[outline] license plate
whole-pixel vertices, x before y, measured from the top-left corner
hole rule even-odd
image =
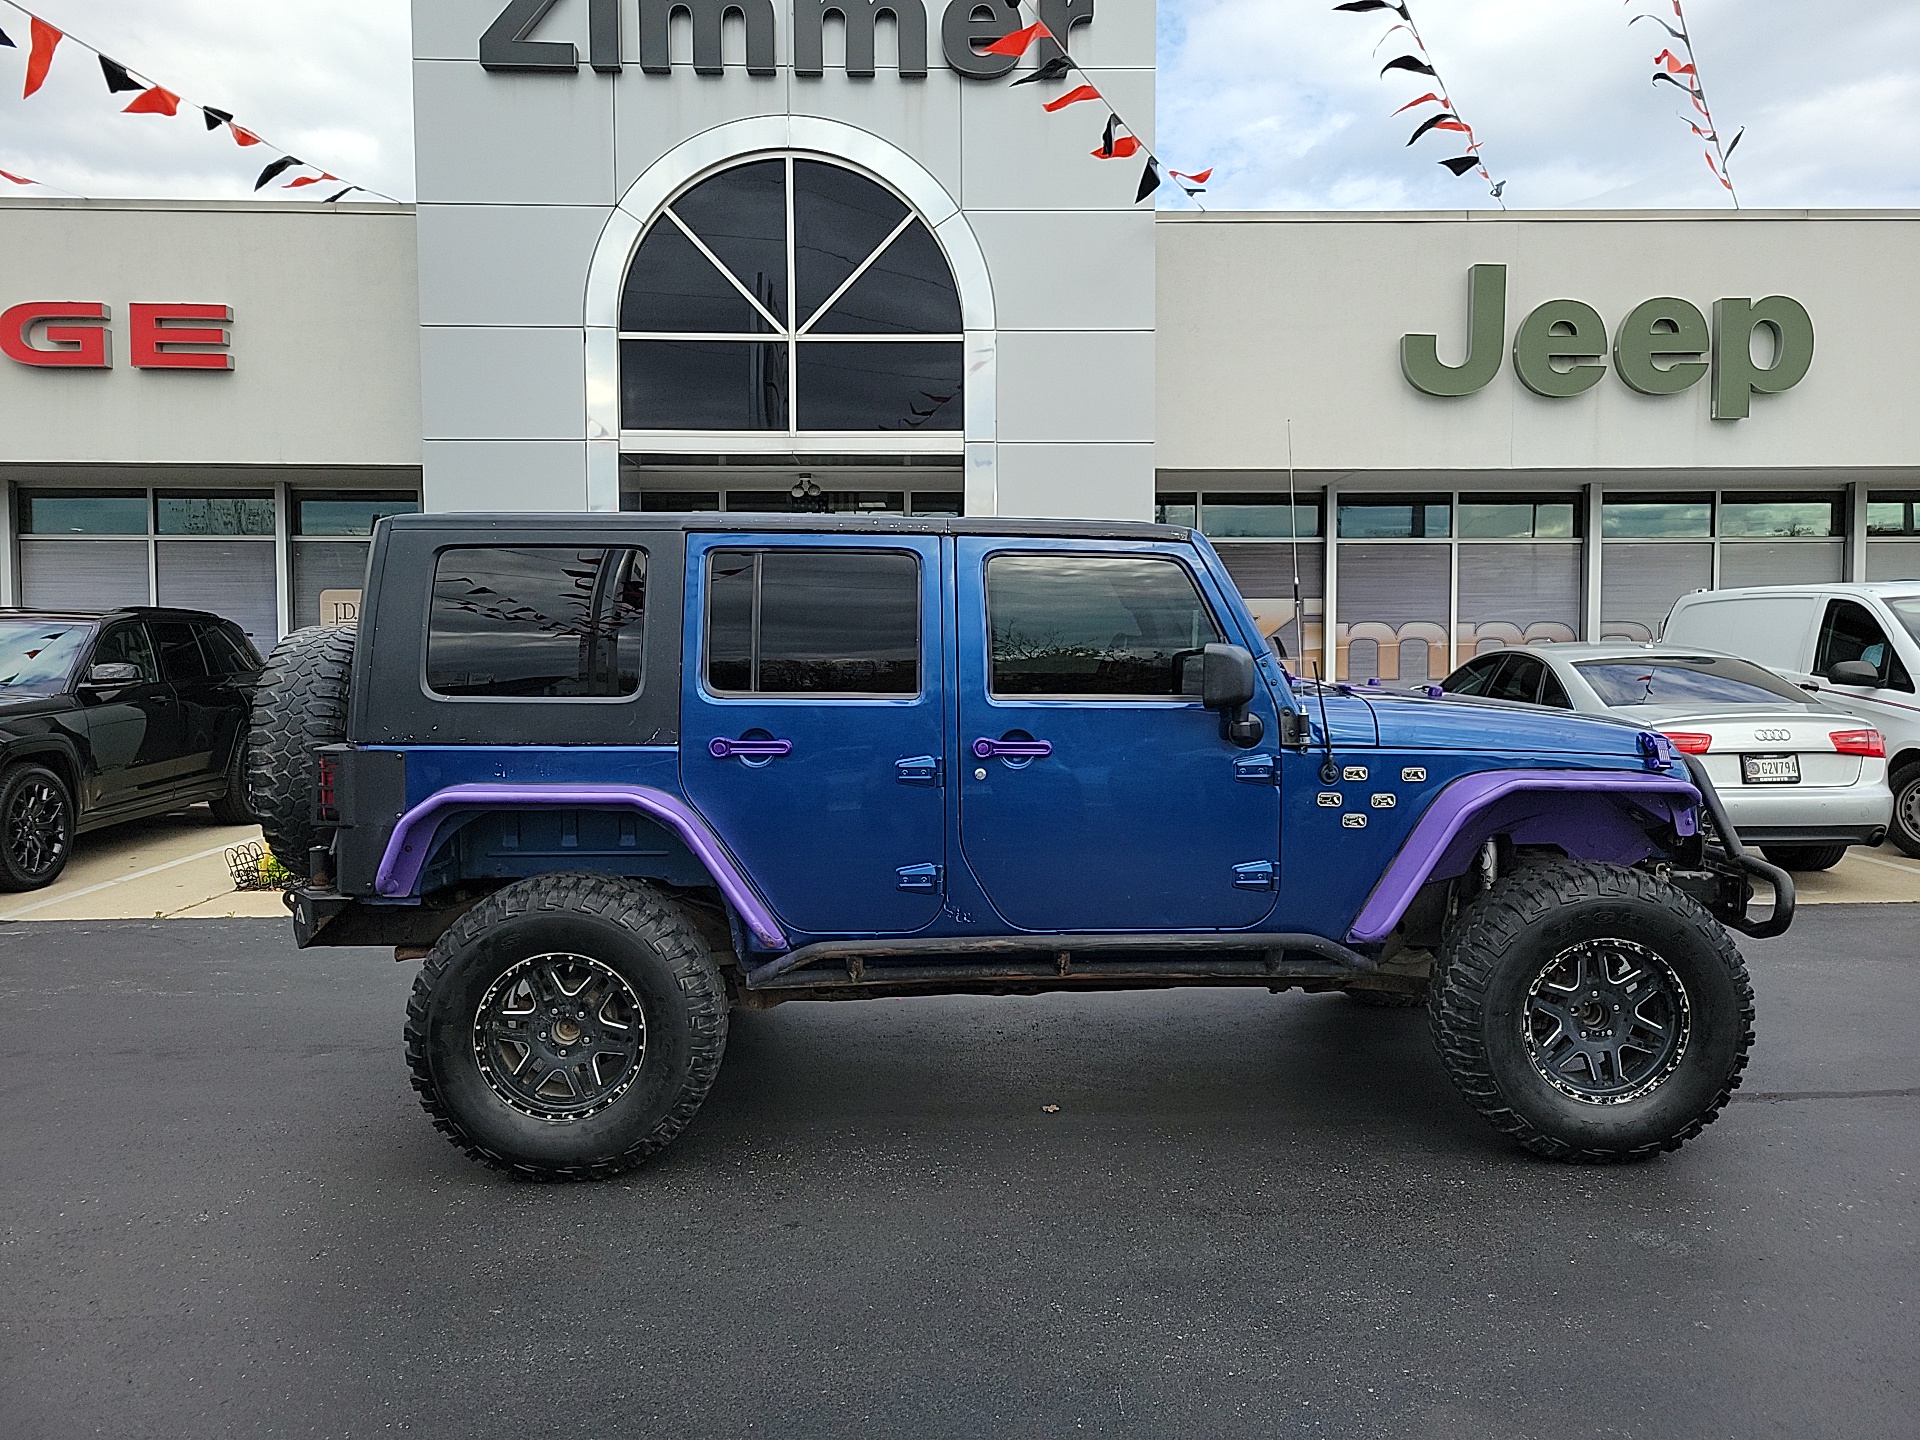
[[[1741,755],[1742,782],[1749,785],[1772,784],[1799,784],[1801,777],[1798,756],[1793,754],[1780,755]]]

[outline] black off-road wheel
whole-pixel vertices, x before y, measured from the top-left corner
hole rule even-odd
[[[1846,854],[1849,845],[1842,844],[1812,844],[1764,845],[1760,847],[1765,858],[1787,871],[1804,873],[1828,870],[1839,864]]]
[[[434,1124],[471,1158],[531,1180],[608,1178],[652,1156],[687,1127],[717,1077],[727,1037],[728,1001],[724,981],[696,930],[672,904],[646,883],[585,874],[562,874],[514,883],[465,914],[434,946],[416,980],[408,1006],[405,1040],[413,1084]]]
[[[75,829],[73,800],[62,777],[46,766],[22,761],[0,774],[0,891],[18,892],[43,888],[58,878],[70,860]]]
[[[1739,1083],[1753,1035],[1754,1001],[1743,959],[1720,925],[1690,897],[1648,873],[1611,865],[1568,862],[1524,871],[1500,881],[1467,907],[1441,949],[1429,1002],[1430,1028],[1444,1064],[1459,1092],[1494,1126],[1537,1154],[1574,1163],[1605,1163],[1641,1158],[1677,1148],[1713,1121]]]
[[[1893,813],[1888,838],[1909,856],[1920,858],[1920,762],[1899,767],[1890,777],[1889,782],[1894,795]]]
[[[247,748],[247,804],[275,858],[292,873],[303,878],[309,874],[309,851],[317,838],[315,812],[318,749],[344,741],[346,734],[355,630],[316,626],[294,631],[276,646],[256,683]]]

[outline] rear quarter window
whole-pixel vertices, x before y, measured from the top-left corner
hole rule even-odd
[[[622,547],[450,547],[437,555],[429,607],[426,670],[428,689],[451,698],[538,700],[608,699],[634,695],[641,686],[642,630],[646,606],[646,557],[644,551]]]

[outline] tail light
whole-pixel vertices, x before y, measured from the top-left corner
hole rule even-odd
[[[1667,737],[1680,752],[1687,754],[1705,754],[1710,750],[1712,743],[1711,734],[1688,732],[1665,732]]]
[[[1884,758],[1886,754],[1884,738],[1877,729],[1862,729],[1831,732],[1830,739],[1837,753],[1872,758]]]
[[[318,819],[324,823],[335,823],[338,819],[336,796],[337,757],[328,753],[317,756],[315,804]]]

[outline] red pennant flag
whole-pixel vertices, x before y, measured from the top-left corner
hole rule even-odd
[[[1689,63],[1684,63],[1669,50],[1664,50],[1654,57],[1656,65],[1664,63],[1667,73],[1693,75],[1697,74],[1696,66]]]
[[[29,98],[41,88],[49,71],[56,47],[64,37],[64,33],[36,17],[32,17],[30,26],[31,34],[31,50],[26,72],[23,98]]]
[[[1044,110],[1051,113],[1072,104],[1101,98],[1098,91],[1092,85],[1081,85],[1042,106]]]
[[[1112,141],[1110,150],[1103,147],[1090,152],[1094,157],[1103,159],[1132,157],[1141,149],[1139,141],[1131,135],[1116,136]]]
[[[296,178],[283,188],[299,188],[328,181],[338,182],[340,177],[324,172],[317,176]]]
[[[1212,172],[1212,167],[1200,172],[1191,173],[1169,170],[1168,174],[1175,178],[1188,180],[1203,185],[1209,182]]]
[[[0,169],[0,177],[19,185],[30,186],[37,183],[28,179]]]
[[[1405,110],[1424,103],[1436,103],[1450,108],[1450,104],[1445,97],[1435,93],[1430,92],[1410,101],[1391,113],[1396,116]]]
[[[135,98],[122,113],[136,114],[147,113],[173,116],[177,114],[180,97],[158,85],[154,85]]]
[[[1035,23],[1011,33],[981,48],[981,53],[986,53],[1019,57],[1040,37],[1050,37],[1050,32],[1042,22]]]
[[[262,144],[261,138],[236,124],[230,124],[230,129],[238,146],[246,147]]]

